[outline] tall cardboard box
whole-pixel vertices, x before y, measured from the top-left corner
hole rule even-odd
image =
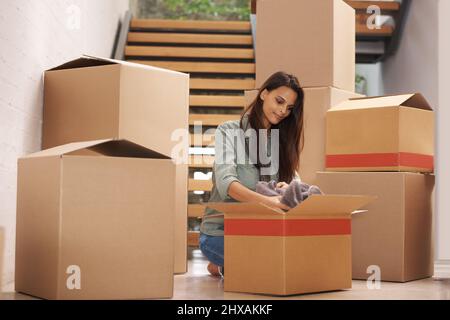
[[[225,213],[224,228],[225,243],[224,248],[225,275],[224,284],[225,291],[280,295],[289,295],[346,289],[352,287],[351,272],[351,215],[353,211],[367,204],[373,198],[365,196],[314,196],[287,212],[257,203],[208,203],[208,206]]]
[[[316,184],[316,172],[325,170],[325,156],[326,134],[326,114],[329,109],[351,98],[362,97],[361,95],[351,92],[331,87],[320,87],[316,88],[303,88],[305,96],[304,101],[304,141],[300,156],[300,166],[298,170],[300,176],[303,181],[309,184]],[[247,105],[251,103],[256,97],[258,90],[252,90],[245,93]]]
[[[352,247],[353,259],[352,263],[353,279],[366,280],[369,276],[367,269],[371,266],[379,266],[381,273],[381,280],[385,281],[404,282],[429,277],[433,275],[432,216],[432,193],[435,181],[434,176],[414,173],[390,172],[324,172],[318,174],[318,184],[324,193],[343,194],[354,193],[378,196],[376,200],[366,207],[368,214],[356,215],[352,217]]]
[[[43,131],[43,148],[45,149],[72,142],[114,138],[129,140],[170,157],[173,147],[178,146],[187,153],[189,145],[187,139],[182,141],[172,141],[171,137],[173,132],[178,129],[188,130],[189,92],[189,76],[182,73],[119,61],[87,56],[77,59],[45,72]],[[188,164],[184,163],[177,166],[176,183],[177,188],[175,226],[175,273],[184,273],[187,268],[187,195]]]
[[[68,144],[36,153],[18,160],[16,267],[15,283],[17,291],[47,299],[138,299],[171,297],[173,290],[173,231],[175,188],[175,166],[170,158],[125,140],[103,140]]]
[[[402,95],[367,98],[353,98],[334,107],[327,112],[326,163],[327,171],[383,171],[434,172],[434,112],[423,96],[419,94]]]
[[[257,5],[256,72],[256,87],[260,87],[269,76],[278,71],[285,71],[296,75],[299,79],[301,85],[305,87],[320,87],[329,86],[353,92],[355,88],[355,10],[342,0],[323,0],[319,1],[303,0],[258,0]]]

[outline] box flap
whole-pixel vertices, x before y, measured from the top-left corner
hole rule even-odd
[[[432,110],[431,106],[430,106],[426,100],[419,92],[415,94],[394,95],[390,96],[370,97],[352,98],[337,105],[331,108],[330,112],[334,111],[349,110],[360,109],[389,107],[402,106],[426,110]]]
[[[261,203],[253,202],[211,202],[203,204],[206,206],[221,212],[228,214],[235,214],[241,216],[258,213],[256,214],[284,214],[284,211],[274,208],[269,207]]]
[[[103,143],[113,139],[103,139],[105,140],[100,140],[80,142],[71,143],[44,150],[24,156],[23,158],[48,157],[53,156],[60,156],[79,150],[85,149],[95,145]]]
[[[81,68],[98,66],[107,65],[117,64],[120,62],[114,60],[96,57],[85,55],[81,56],[81,57],[58,66],[48,70],[49,71],[63,70],[68,69]]]
[[[356,210],[361,208],[368,204],[378,197],[372,196],[348,195],[313,195],[301,203],[296,207],[288,211],[288,216],[299,215],[338,215],[347,214],[349,215]]]
[[[75,142],[45,150],[25,156],[24,158],[44,157],[83,154],[82,151],[87,149],[97,154],[102,155],[116,157],[130,157],[143,158],[166,159],[171,159],[166,156],[137,144],[126,140],[104,139],[106,140],[99,140],[83,142]]]
[[[189,78],[189,75],[185,73],[180,72],[147,65],[136,63],[99,57],[87,55],[84,55],[79,58],[68,62],[54,68],[47,70],[49,71],[64,70],[78,68],[93,67],[97,66],[110,65],[114,65],[114,64],[127,66],[135,68],[138,68],[150,70],[162,70],[168,73],[174,73],[179,75],[182,74]]]
[[[147,148],[127,140],[111,140],[103,143],[94,145],[86,149],[88,149],[104,156],[119,157],[147,158],[156,159],[172,159],[160,153]],[[75,154],[73,152],[69,154]]]

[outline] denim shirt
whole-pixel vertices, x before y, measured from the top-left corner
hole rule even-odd
[[[237,202],[228,195],[228,188],[232,182],[237,181],[249,189],[255,192],[257,182],[261,180],[272,180],[278,181],[278,171],[275,175],[266,176],[262,179],[260,175],[260,170],[254,165],[248,162],[245,164],[240,161],[236,161],[238,151],[235,144],[229,134],[230,130],[240,130],[240,120],[228,121],[220,125],[216,130],[215,151],[216,157],[220,152],[227,157],[229,157],[233,160],[218,164],[216,159],[213,166],[213,170],[212,181],[213,185],[209,202]],[[202,233],[212,236],[224,236],[224,222],[223,213],[206,206],[202,223],[200,229]],[[243,129],[245,133],[250,128],[247,114],[243,119]],[[267,150],[268,156],[270,159],[270,135],[268,135],[267,144]],[[248,158],[248,139],[246,139],[246,158]],[[221,147],[223,151],[218,151]]]

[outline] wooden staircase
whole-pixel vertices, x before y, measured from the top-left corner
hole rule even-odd
[[[194,172],[211,173],[214,156],[202,151],[214,145],[214,135],[210,132],[206,135],[194,133],[194,124],[201,123],[203,132],[207,129],[213,129],[225,121],[238,119],[245,104],[244,91],[255,87],[255,56],[252,29],[256,27],[249,21],[194,21],[172,20],[152,20],[134,19],[127,13],[117,44],[115,58],[187,73],[190,73],[190,115],[189,119],[192,153],[190,157],[189,196],[188,216],[191,222],[202,218],[204,208],[199,202],[207,202],[212,185],[211,181],[193,180]],[[400,38],[405,15],[411,0],[405,0],[401,2],[344,0],[356,10],[356,35],[357,46],[356,59],[357,63],[379,62],[395,52]],[[369,29],[366,22],[370,15],[366,11],[369,5],[377,5],[381,10],[381,14],[392,16],[396,26],[384,25],[377,29]],[[199,233],[195,230],[188,233],[188,245],[197,247]],[[255,21],[254,16],[256,12],[256,0],[252,0],[252,14],[251,21]],[[200,191],[204,195],[194,195]]]
[[[190,158],[189,182],[188,186],[189,196],[188,217],[192,226],[203,216],[204,207],[198,203],[208,201],[212,185],[211,180],[197,180],[193,178],[194,172],[211,173],[214,155],[204,155],[203,148],[214,145],[214,135],[210,132],[206,135],[194,133],[194,124],[200,122],[203,128],[202,133],[207,129],[214,129],[223,122],[230,120],[237,120],[245,105],[244,90],[255,89],[255,56],[250,22],[228,21],[193,21],[171,20],[149,20],[131,19],[125,50],[125,60],[132,62],[164,68],[190,74],[190,110],[189,123],[191,134],[191,145],[193,153]],[[199,230],[190,230],[188,234],[188,246],[198,246]],[[200,191],[204,195],[194,195]]]

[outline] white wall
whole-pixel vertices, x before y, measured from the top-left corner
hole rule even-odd
[[[450,187],[450,172],[448,164],[450,163],[450,146],[444,139],[450,135],[450,128],[448,124],[450,120],[450,94],[448,77],[450,76],[450,40],[449,36],[450,28],[450,22],[446,16],[450,10],[450,0],[413,0],[411,9],[400,47],[396,55],[385,62],[382,66],[384,89],[385,94],[416,92],[422,92],[434,108],[436,113],[436,178],[435,231],[435,258],[440,266],[436,269],[442,274],[450,275],[450,201],[448,194]]]
[[[10,288],[14,277],[15,214],[16,206],[16,162],[18,157],[40,150],[43,100],[42,71],[85,53],[107,57],[111,56],[114,41],[120,19],[128,8],[128,0],[1,0],[0,5],[0,206],[0,227],[5,228],[5,240],[4,265],[2,277],[4,286]]]
[[[383,75],[382,72],[382,63],[377,63],[373,64],[356,64],[356,74],[363,76],[367,81],[367,96],[379,96],[384,95]]]
[[[438,107],[438,0],[428,0],[424,1],[416,0],[412,0],[411,6],[398,52],[392,57],[385,61],[382,66],[384,89],[385,94],[405,93],[418,91],[424,95],[433,107]]]

